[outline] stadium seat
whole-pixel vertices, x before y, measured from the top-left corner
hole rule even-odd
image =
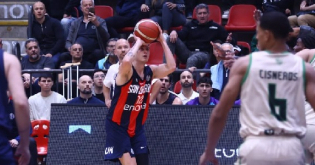
[[[174,30],[177,31],[178,31],[182,30],[182,26],[178,26],[176,27],[172,27],[170,28],[170,32]]]
[[[237,41],[237,45],[242,46],[248,48],[249,52],[251,52],[251,48],[249,44],[250,43],[248,43],[244,41]]]
[[[147,63],[149,65],[158,65],[163,63],[163,50],[162,46],[159,42],[155,42],[150,44],[150,54],[149,59]]]
[[[109,18],[107,17],[112,17],[114,15],[113,8],[109,6],[103,5],[99,5],[95,6],[95,14],[100,17],[104,19]]]
[[[48,138],[50,126],[50,121],[48,120],[35,120],[31,122],[33,131],[31,135],[35,139],[37,146],[37,148],[38,156],[43,158],[44,157],[47,155],[48,142]]]
[[[181,85],[180,80],[176,82],[174,86],[174,92],[177,94],[179,94],[181,91],[182,86]],[[196,87],[197,85],[195,81],[194,82],[192,87],[194,91],[196,91]]]
[[[210,15],[209,13],[209,20],[213,20],[215,22],[220,25],[222,24],[222,20],[221,11],[220,7],[216,5],[208,5]],[[196,16],[196,12],[194,9],[193,13],[193,17],[191,18],[195,19],[197,18]]]
[[[255,31],[256,27],[256,23],[253,17],[253,14],[256,9],[257,8],[253,5],[234,5],[230,8],[229,12],[229,16],[226,26],[225,24],[225,29],[228,31]]]

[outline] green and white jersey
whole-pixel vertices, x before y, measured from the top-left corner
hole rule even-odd
[[[242,80],[241,95],[241,99],[240,124],[241,122],[240,135],[244,138],[250,135],[263,135],[271,131],[275,134],[285,134],[303,136],[306,131],[306,125],[304,107],[305,93],[305,63],[301,58],[287,52],[276,54],[272,54],[266,51],[261,51],[250,54],[250,62],[245,75]]]
[[[315,114],[314,110],[308,102],[305,102],[305,111],[306,119],[306,123],[311,125],[315,125]],[[314,55],[310,63],[313,67],[315,70],[315,55]]]

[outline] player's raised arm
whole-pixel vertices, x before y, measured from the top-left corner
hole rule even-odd
[[[28,101],[24,91],[22,79],[20,75],[21,75],[21,68],[19,62],[15,56],[9,54],[4,52],[4,54],[5,74],[8,82],[8,88],[13,99],[14,103],[16,121],[20,137],[20,143],[16,151],[16,155],[20,155],[19,162],[19,163],[24,164],[28,164],[29,160],[30,160],[29,145],[29,133],[30,127],[29,129],[30,124],[29,111]]]
[[[166,60],[166,63],[158,65],[159,66],[153,66],[155,65],[150,66],[153,72],[153,78],[161,78],[166,76],[170,74],[175,71],[176,67],[176,64],[173,55],[168,46],[162,34],[161,28],[160,30],[160,34],[158,40],[161,44],[163,48]]]
[[[215,147],[223,131],[228,115],[229,110],[231,109],[240,91],[241,87],[241,82],[246,72],[246,69],[249,62],[249,56],[238,59],[232,67],[228,83],[224,89],[219,102],[214,109],[210,117],[208,128],[208,134],[205,152],[204,152],[200,158],[199,165],[205,165],[209,162],[213,162],[214,164],[218,163],[215,157],[214,153]]]
[[[116,81],[117,85],[121,85],[128,81],[132,75],[132,64],[136,57],[135,57],[137,52],[141,46],[145,44],[141,39],[135,36],[134,37],[136,41],[132,48],[129,51],[124,57],[119,67],[119,71],[117,75]]]

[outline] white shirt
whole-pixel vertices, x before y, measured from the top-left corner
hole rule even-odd
[[[190,97],[186,98],[181,91],[180,95],[179,93],[178,96],[180,98],[183,103],[184,106],[188,101],[189,101],[197,97],[199,97],[199,93],[198,93],[194,91],[193,91],[192,95]]]
[[[32,96],[28,99],[30,112],[30,117],[31,121],[34,120],[42,120],[40,119],[46,120],[50,120],[51,106],[52,103],[67,103],[66,99],[61,95],[59,93],[53,92],[52,92],[50,96],[46,97],[41,96],[41,94],[40,92]]]
[[[111,91],[114,91],[115,83],[115,79],[119,70],[119,62],[118,62],[115,64],[111,65],[107,72],[106,76],[103,82],[104,86],[108,87],[109,88],[113,90]]]

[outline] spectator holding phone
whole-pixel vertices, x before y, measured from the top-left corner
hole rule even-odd
[[[69,49],[74,43],[78,43],[83,46],[83,59],[95,65],[97,61],[103,58],[106,53],[106,44],[109,38],[109,36],[105,20],[95,15],[94,10],[94,0],[81,0],[81,7],[83,14],[83,16],[72,22],[66,42],[66,49],[70,50]],[[71,58],[70,53],[67,52],[62,55],[62,61],[70,60]]]

